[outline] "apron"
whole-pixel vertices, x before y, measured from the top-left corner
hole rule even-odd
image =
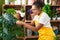
[[[53,28],[49,28],[45,26],[41,27],[38,31],[39,36],[38,40],[55,40],[55,35],[52,29]],[[38,23],[40,16],[41,18],[42,12],[37,19],[35,21],[35,26],[37,26],[39,22]]]

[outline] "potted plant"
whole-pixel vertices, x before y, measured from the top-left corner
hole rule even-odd
[[[22,17],[26,16],[25,15],[25,9],[22,7],[20,11],[21,18]]]
[[[24,33],[22,32],[24,31],[22,27],[21,26],[17,27],[16,22],[17,19],[11,14],[5,13],[4,14],[3,13],[1,17],[0,15],[0,23],[2,23],[2,30],[0,27],[0,38],[2,38],[4,40],[16,40],[16,36],[23,36]],[[20,33],[20,34],[19,35],[19,33]]]
[[[0,23],[2,23],[2,29],[0,31],[0,38],[2,38],[4,40],[16,40],[16,36],[24,36],[23,30],[24,31],[22,27],[20,26],[21,27],[17,27],[16,22],[17,19],[12,15],[15,15],[16,14],[15,9],[10,8],[5,11],[7,12],[1,15],[3,16],[0,16]],[[20,33],[20,34],[19,35],[19,33]]]
[[[14,5],[16,0],[9,0],[11,5]]]

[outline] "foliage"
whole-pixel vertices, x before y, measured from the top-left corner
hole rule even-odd
[[[60,17],[60,14],[57,14],[58,17]]]
[[[15,2],[17,0],[8,0],[11,2]]]
[[[23,34],[25,33],[23,32],[23,30],[24,32],[23,27],[19,26],[18,27],[14,27],[14,31],[13,31],[16,35],[17,36],[25,36]]]
[[[57,13],[56,8],[57,7],[52,7],[52,17],[55,17],[56,15],[56,11]]]
[[[2,30],[0,30],[0,38],[2,38],[4,40],[16,40],[16,34],[18,35],[18,33],[16,33],[17,32],[20,32],[21,31],[21,35],[19,34],[21,37],[23,35],[22,31],[23,32],[23,29],[20,25],[20,30],[18,31],[17,31],[18,27],[17,28],[16,21],[17,19],[11,14],[6,13],[1,16],[0,17],[0,23],[2,23]],[[15,32],[14,32],[14,31],[15,31]]]
[[[59,39],[56,35],[55,40],[59,40]]]
[[[22,12],[23,12],[24,14],[25,10],[22,6],[21,11]]]
[[[6,10],[6,13],[11,14],[16,14],[16,13],[15,9],[11,8],[10,8]]]
[[[51,9],[49,4],[48,4],[46,5],[42,8],[43,13],[44,12],[47,13],[49,17],[53,16],[51,14]]]

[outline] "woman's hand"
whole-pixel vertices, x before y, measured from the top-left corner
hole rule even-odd
[[[19,20],[18,21],[17,19],[16,24],[21,25],[23,25],[24,22],[23,22]]]

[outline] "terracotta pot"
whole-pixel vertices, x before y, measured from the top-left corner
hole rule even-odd
[[[18,19],[20,19],[20,15],[21,14],[18,13],[14,14],[14,18],[15,17]]]

